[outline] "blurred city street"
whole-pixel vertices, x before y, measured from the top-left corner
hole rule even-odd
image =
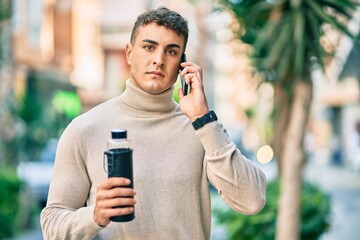
[[[300,163],[304,158],[303,179],[316,185],[330,196],[331,212],[329,217],[330,227],[319,240],[360,240],[360,67],[360,19],[360,6],[351,0],[305,1],[244,1],[228,0],[216,1],[150,0],[126,1],[98,0],[0,0],[0,125],[0,183],[5,183],[0,198],[0,240],[43,240],[38,211],[46,204],[55,158],[60,159],[66,151],[57,147],[60,136],[73,119],[99,105],[124,93],[128,83],[137,81],[133,74],[138,72],[129,60],[129,46],[135,45],[138,32],[132,30],[138,15],[146,10],[165,6],[181,14],[188,22],[191,34],[185,40],[180,52],[175,54],[178,62],[166,60],[170,51],[159,51],[163,61],[158,68],[169,68],[174,74],[162,77],[174,83],[173,100],[183,106],[184,98],[178,91],[181,87],[181,74],[178,70],[185,53],[188,61],[200,67],[202,89],[208,106],[204,109],[214,110],[225,129],[242,154],[264,171],[269,181],[278,175],[276,161]],[[319,235],[323,233],[324,219],[328,214],[328,199],[320,191],[323,202],[308,200],[301,202],[314,206],[308,212],[321,219],[321,226],[303,221],[302,229],[316,230]],[[294,200],[281,202],[287,214],[280,230],[287,236],[297,232],[298,227],[291,210],[297,210],[297,195],[285,190]],[[162,49],[156,46],[173,46],[174,43],[160,45],[155,33],[147,43],[155,42],[154,51],[139,66],[150,69],[157,60],[155,52]],[[211,240],[225,240],[226,225],[212,224]],[[222,199],[211,187],[213,220],[217,220],[215,202]],[[252,223],[239,231],[242,235],[253,225],[253,236],[267,235]],[[270,231],[276,222],[277,211],[273,207],[271,217],[255,216],[266,221],[271,218]],[[300,173],[298,165],[284,164],[291,167],[278,167],[290,173]],[[288,181],[290,190],[300,187],[299,177]],[[227,215],[221,221],[226,223],[226,218],[236,227],[240,225]],[[184,144],[190,137],[184,134],[184,139],[170,138]],[[85,169],[90,173],[91,162],[84,159]],[[99,121],[118,118],[99,115]],[[322,206],[327,206],[324,214],[316,213]],[[72,144],[71,147],[82,149],[81,145]],[[164,143],[154,148],[161,151]],[[90,139],[79,136],[80,142]],[[70,183],[71,178],[63,178],[65,182]],[[111,126],[111,124],[99,124],[95,126]],[[88,200],[94,199],[91,191]],[[164,133],[173,133],[165,128]],[[188,198],[186,194],[177,195]]]

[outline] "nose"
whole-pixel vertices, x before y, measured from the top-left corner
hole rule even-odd
[[[153,62],[153,66],[154,65],[158,66],[163,67],[165,63],[164,57],[164,53],[163,53],[159,51],[159,52],[155,54]]]

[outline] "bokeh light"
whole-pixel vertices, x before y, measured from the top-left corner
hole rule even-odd
[[[257,159],[261,164],[266,164],[270,162],[273,158],[274,155],[273,150],[269,145],[262,145],[257,151],[257,155],[256,153]]]

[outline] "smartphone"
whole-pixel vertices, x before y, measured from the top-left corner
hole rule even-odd
[[[180,74],[181,83],[183,91],[184,96],[186,96],[188,94],[188,90],[189,90],[188,84],[186,84],[184,77],[181,75]],[[181,57],[181,63],[184,62],[186,62],[187,61],[186,56],[186,55],[184,52]],[[180,66],[179,73],[181,72],[184,68]]]

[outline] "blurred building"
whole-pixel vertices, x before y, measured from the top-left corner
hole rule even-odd
[[[243,137],[243,143],[248,149],[255,150],[266,142],[266,125],[272,109],[273,90],[270,85],[264,84],[258,89],[258,84],[261,80],[258,76],[254,76],[246,55],[249,50],[247,46],[234,39],[231,29],[234,22],[230,14],[213,10],[213,1],[209,0],[188,1],[180,0],[142,0],[126,1],[104,0],[13,0],[12,36],[13,36],[10,71],[5,71],[13,76],[6,83],[2,81],[2,92],[6,92],[3,87],[15,90],[15,95],[23,92],[31,81],[46,95],[58,89],[76,91],[81,98],[84,111],[122,92],[126,81],[129,77],[129,70],[125,58],[124,46],[129,40],[132,27],[137,16],[144,10],[164,5],[180,13],[189,20],[190,34],[187,50],[188,59],[204,68],[205,87],[210,107],[214,108],[226,127],[237,132],[235,138]],[[324,80],[324,76],[315,76],[320,82],[315,80],[317,85],[314,102],[314,117],[311,121],[317,136],[317,149],[329,149],[331,141],[342,149],[350,145],[348,136],[356,134],[354,126],[359,114],[359,68],[355,65],[359,58],[358,48],[345,41],[344,46],[339,48],[339,54],[348,52],[343,57],[343,64],[339,64],[339,60],[329,64],[327,76],[330,76],[332,84]],[[357,19],[353,24],[354,31],[358,31],[359,23]],[[255,111],[263,113],[255,118],[251,115]],[[342,155],[350,156],[350,152]],[[343,139],[340,144],[338,139]],[[328,151],[328,156],[332,154]]]
[[[358,62],[360,61],[360,47],[359,43],[352,41],[348,36],[340,35],[328,29],[328,44],[334,46],[335,55],[328,63],[325,74],[317,73],[314,74],[314,102],[312,124],[314,133],[318,135],[318,140],[315,147],[318,153],[317,160],[324,163],[332,163],[360,170],[360,132],[358,128],[360,121],[360,70]],[[358,9],[349,23],[348,27],[354,36],[359,36],[360,24],[360,9]]]
[[[0,11],[0,101],[3,101],[5,97],[11,89],[11,80],[12,64],[13,60],[12,55],[12,45],[11,41],[12,37],[11,18],[11,5],[9,0],[4,0],[0,2],[1,13]],[[0,113],[2,110],[0,107]]]
[[[71,117],[79,113],[79,109],[86,111],[90,108],[122,92],[126,81],[129,77],[129,70],[125,60],[124,46],[129,41],[132,27],[137,16],[145,10],[163,5],[175,10],[185,16],[189,20],[190,36],[187,49],[188,58],[204,67],[207,84],[206,88],[211,103],[214,77],[207,71],[213,67],[207,60],[209,46],[212,42],[206,27],[207,16],[211,10],[211,5],[206,4],[207,0],[199,1],[195,4],[181,0],[165,1],[146,0],[126,1],[96,0],[1,0],[0,49],[0,124],[8,127],[0,129],[0,162],[10,161],[15,166],[19,161],[37,160],[42,146],[52,137],[57,138]],[[16,151],[17,147],[24,151]],[[69,101],[73,102],[69,108]]]
[[[124,82],[129,76],[129,71],[125,58],[124,46],[129,40],[132,27],[137,15],[147,9],[154,8],[161,5],[167,6],[179,12],[189,20],[190,36],[188,47],[188,58],[201,65],[210,66],[198,51],[206,52],[207,30],[204,26],[204,17],[212,7],[208,3],[206,9],[200,0],[197,6],[186,1],[155,1],[147,0],[127,1],[93,0],[14,0],[13,25],[13,53],[15,62],[14,83],[16,91],[23,91],[31,73],[37,78],[51,83],[51,88],[64,88],[75,87],[82,99],[85,110],[121,92],[124,87]]]

